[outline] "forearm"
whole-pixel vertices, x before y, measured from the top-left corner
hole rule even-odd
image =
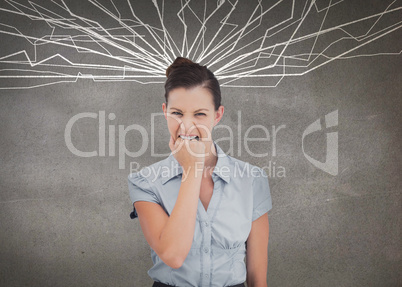
[[[267,287],[267,284],[266,279],[259,281],[248,279],[247,280],[247,287]]]
[[[267,287],[267,264],[263,264],[266,262],[260,262],[260,266],[254,266],[253,271],[248,271],[247,274],[247,286],[250,287]]]
[[[269,225],[268,216],[269,215],[265,214],[253,222],[251,231],[249,237],[247,241],[246,262],[247,266],[247,287],[266,287],[267,285],[268,254],[269,230]]]
[[[201,185],[202,171],[193,171],[183,175],[183,179],[175,205],[160,235],[159,242],[160,250],[162,250],[163,255],[161,256],[174,263],[172,264],[180,267],[182,262],[184,261],[191,247],[193,239],[195,227],[197,210]]]

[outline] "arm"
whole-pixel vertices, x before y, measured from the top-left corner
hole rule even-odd
[[[268,252],[269,231],[269,227],[268,214],[266,213],[257,219],[252,222],[252,226],[250,234],[247,241],[246,263],[247,269],[247,287],[266,287],[267,285]]]
[[[183,179],[180,188],[178,198],[170,216],[168,216],[161,206],[155,203],[140,201],[134,203],[139,219],[140,224],[145,237],[148,243],[151,247],[161,259],[166,264],[173,268],[180,268],[184,261],[191,247],[193,239],[195,227],[197,209],[201,184],[202,173],[197,168],[197,171],[189,172],[187,176],[183,175]]]

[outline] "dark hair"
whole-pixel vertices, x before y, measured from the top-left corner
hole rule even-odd
[[[206,66],[202,66],[186,58],[181,57],[177,57],[175,61],[166,69],[166,73],[167,79],[165,85],[165,95],[166,105],[168,102],[168,96],[170,91],[174,89],[182,87],[188,89],[200,86],[209,90],[213,98],[215,110],[217,110],[221,104],[221,95],[220,86],[218,81],[214,75]]]

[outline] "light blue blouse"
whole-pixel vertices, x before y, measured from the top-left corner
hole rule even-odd
[[[191,249],[182,266],[178,269],[174,269],[165,264],[151,248],[151,256],[154,266],[148,271],[148,275],[155,281],[175,286],[230,286],[245,282],[246,278],[246,266],[244,260],[246,252],[246,242],[251,229],[252,222],[273,208],[267,175],[263,169],[232,157],[225,154],[221,148],[214,142],[217,151],[218,159],[212,175],[214,186],[212,197],[206,211],[199,199],[197,212],[195,232]],[[128,176],[129,193],[132,202],[145,201],[157,203],[170,215],[175,205],[181,183],[182,168],[171,153],[168,157]],[[137,214],[134,208],[130,218],[136,218]]]

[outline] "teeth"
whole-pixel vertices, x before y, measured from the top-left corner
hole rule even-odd
[[[179,135],[179,137],[183,138],[181,139],[193,140],[191,139],[196,139],[198,142],[199,138],[198,136],[191,136]]]

